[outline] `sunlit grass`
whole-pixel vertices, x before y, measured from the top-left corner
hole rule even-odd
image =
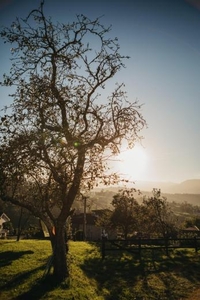
[[[127,253],[117,252],[110,254],[102,261],[99,246],[93,243],[81,242],[70,242],[70,249],[68,259],[70,270],[70,279],[57,286],[51,275],[44,279],[42,279],[48,258],[51,254],[50,241],[34,240],[21,240],[20,242],[5,240],[0,240],[0,300],[29,299],[68,299],[83,300],[87,299],[96,300],[144,300],[171,299],[178,300],[187,298],[193,289],[199,286],[200,278],[200,266],[199,253],[195,254],[194,250],[178,250],[171,252],[169,257],[159,250],[143,252],[141,261],[137,255],[131,255]]]

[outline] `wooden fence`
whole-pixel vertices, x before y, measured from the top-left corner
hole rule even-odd
[[[114,240],[102,239],[101,248],[102,259],[104,259],[108,251],[126,251],[133,254],[137,252],[141,258],[142,251],[145,250],[149,249],[153,250],[160,249],[165,249],[166,253],[166,255],[169,255],[169,249],[184,248],[192,248],[195,250],[196,254],[200,248],[200,238],[195,237],[193,238],[181,238],[173,239],[169,238],[145,239],[140,238],[127,240]]]

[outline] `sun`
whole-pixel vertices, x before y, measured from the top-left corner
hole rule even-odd
[[[146,175],[147,171],[148,156],[146,150],[142,146],[138,145],[136,145],[133,149],[123,150],[121,152],[118,156],[118,160],[116,163],[116,169],[117,167],[119,173],[126,179],[131,180],[144,180]]]

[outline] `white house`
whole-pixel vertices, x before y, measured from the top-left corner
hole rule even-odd
[[[5,238],[7,236],[7,232],[9,232],[5,229],[3,229],[3,223],[7,222],[11,221],[10,220],[6,214],[5,213],[1,213],[0,211],[0,238]]]

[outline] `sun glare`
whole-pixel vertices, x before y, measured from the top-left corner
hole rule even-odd
[[[124,178],[131,180],[144,180],[147,170],[147,166],[148,158],[147,154],[145,150],[142,146],[138,145],[137,145],[132,149],[125,150],[120,153],[118,157],[119,161],[118,161],[116,166],[119,172],[120,173],[121,173]]]

